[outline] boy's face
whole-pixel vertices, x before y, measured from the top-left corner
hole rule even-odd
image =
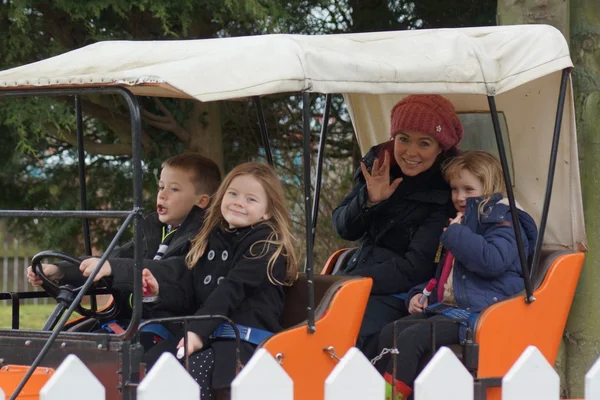
[[[450,184],[452,196],[452,201],[455,208],[458,212],[464,212],[465,210],[467,198],[483,196],[483,185],[479,178],[478,178],[469,171],[465,169],[461,169],[459,174],[450,180]]]
[[[233,179],[226,191],[221,204],[221,212],[224,218],[229,224],[229,228],[241,228],[250,226],[262,220],[266,220],[270,218],[267,209],[268,202],[266,193],[259,181],[252,176],[248,175],[242,175]]]
[[[159,219],[162,223],[170,225],[181,225],[194,205],[202,206],[202,199],[208,195],[197,193],[193,181],[194,176],[192,172],[166,166],[161,172],[157,197],[157,211]]]

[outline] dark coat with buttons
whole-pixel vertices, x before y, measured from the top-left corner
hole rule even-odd
[[[183,292],[191,292],[195,300],[196,316],[221,315],[230,318],[234,323],[275,333],[281,331],[280,319],[284,305],[284,291],[281,285],[271,282],[267,273],[268,269],[267,264],[276,249],[273,245],[262,243],[273,233],[272,229],[266,222],[253,226],[230,231],[219,226],[214,229],[209,238],[207,249],[191,272],[190,280],[178,282]],[[235,341],[228,339],[210,339],[211,334],[223,321],[214,319],[189,323],[189,330],[198,333],[206,347],[211,346],[215,354],[215,368],[213,374],[213,388],[227,388],[234,378],[235,358]],[[286,269],[286,258],[279,255],[272,268],[272,277],[278,282],[284,282]],[[244,364],[251,358],[256,346],[242,341],[241,349],[241,360]]]
[[[368,196],[366,182],[359,168],[355,175],[356,185],[333,212],[333,222],[335,230],[344,240],[360,240],[360,246],[341,274],[371,277],[373,281],[372,294],[389,294],[404,293],[417,284],[434,276],[435,268],[435,258],[440,236],[449,216],[448,209],[450,191],[440,172],[439,159],[430,169],[414,177],[404,176],[398,166],[391,168],[390,181],[403,176],[403,180],[391,197],[369,208],[367,204]],[[370,171],[382,145],[372,148],[362,160]]]
[[[479,216],[478,207],[483,198],[468,198],[463,223],[450,225],[441,237],[442,245],[454,255],[455,259],[452,275],[454,294],[457,306],[472,312],[479,312],[491,304],[503,300],[516,294],[525,288],[512,219],[508,204],[501,194],[494,194]],[[530,215],[519,209],[518,214],[525,255],[529,256],[533,251],[537,237],[536,224]],[[410,290],[407,300],[407,304],[415,294],[423,292],[426,282]],[[430,304],[439,301],[436,288],[428,299]],[[435,275],[439,279],[443,265],[443,256]]]

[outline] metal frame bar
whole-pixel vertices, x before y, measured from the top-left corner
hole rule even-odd
[[[79,185],[80,189],[80,209],[84,211],[87,210],[87,190],[86,169],[84,145],[83,118],[82,103],[80,95],[76,95],[75,97],[76,123],[78,154]],[[84,242],[86,255],[90,256],[92,255],[91,238],[88,218],[83,218],[82,223]],[[97,311],[97,299],[95,294],[90,294],[90,310]]]
[[[311,142],[310,119],[310,93],[304,91],[302,95],[303,101],[303,169],[305,205],[306,256],[305,271],[307,278],[308,293],[307,322],[308,333],[314,333],[316,330],[315,322],[314,287],[313,248],[312,237],[312,230],[311,199]]]
[[[81,99],[79,95],[75,95],[76,122],[77,137],[78,151],[78,165],[79,175],[80,197],[80,207],[82,211],[87,211],[87,188],[86,179],[85,158],[83,132],[83,117]],[[91,256],[91,242],[89,226],[89,222],[87,218],[82,219],[84,238],[84,242],[86,251],[86,255]]]
[[[13,293],[9,293],[10,298],[12,302],[12,329],[19,329],[20,321],[20,303],[19,294],[17,293],[11,292]]]
[[[326,94],[325,101],[325,107],[323,113],[319,143],[317,156],[316,177],[314,196],[312,210],[312,240],[313,246],[315,238],[317,225],[320,195],[322,179],[322,172],[324,155],[327,136],[329,113],[330,114],[332,94]]]
[[[141,132],[141,118],[139,104],[136,97],[128,90],[122,87],[104,87],[102,88],[23,89],[0,91],[0,98],[9,97],[54,96],[71,96],[107,94],[120,95],[126,102],[130,112],[132,143],[133,187],[134,203],[133,211],[124,212],[72,211],[46,211],[38,212],[18,211],[0,212],[0,216],[29,216],[52,217],[126,217],[126,219],[82,289],[60,321],[56,329],[47,341],[42,350],[17,388],[9,399],[14,400],[18,395],[55,340],[77,304],[92,284],[93,279],[132,219],[134,224],[134,251],[133,312],[130,324],[125,332],[118,337],[125,340],[132,338],[141,318],[142,299],[141,288],[142,258],[141,249],[142,245],[141,220],[143,216],[142,197]],[[124,399],[134,398],[136,393],[124,391]]]
[[[37,211],[29,210],[5,210],[0,212],[0,217],[33,217],[56,218],[63,218],[67,217],[78,218],[125,218],[131,214],[135,213],[135,211],[103,211],[95,210],[91,211],[69,210],[35,210]]]
[[[566,94],[570,73],[570,69],[564,69],[562,73],[554,128],[552,145],[550,155],[548,176],[547,180],[542,213],[539,228],[537,240],[534,251],[531,265],[530,278],[535,279],[535,272],[541,256],[541,252],[549,210],[550,203],[553,187],[553,183],[558,152],[563,112],[566,98]]]
[[[495,100],[494,96],[488,96],[488,101],[489,105],[501,163],[508,197],[513,226],[515,233],[520,263],[522,268],[526,294],[525,301],[528,303],[535,301],[529,271],[529,266],[524,251],[520,226],[518,212],[516,206],[507,158],[501,131]]]
[[[270,144],[270,140],[268,134],[264,115],[262,106],[261,101],[259,96],[253,96],[252,99],[254,103],[256,110],[262,139],[265,150],[265,156],[269,165],[274,166],[274,162]]]

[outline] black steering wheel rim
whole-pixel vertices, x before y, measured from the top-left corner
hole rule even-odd
[[[67,290],[71,292],[76,296],[82,289],[84,285],[76,287],[69,285],[61,285],[50,279],[44,274],[41,261],[48,258],[54,258],[74,264],[79,265],[83,260],[62,252],[51,250],[45,250],[34,255],[31,261],[32,269],[35,273],[42,281],[42,288],[55,299],[57,299],[58,293],[62,290]],[[112,318],[118,311],[117,293],[112,288],[109,281],[104,278],[100,280],[107,288],[115,300],[112,307],[104,311],[93,310],[84,308],[81,304],[77,305],[76,310],[80,315],[91,318],[104,319]],[[97,283],[94,283],[90,288],[96,287]]]

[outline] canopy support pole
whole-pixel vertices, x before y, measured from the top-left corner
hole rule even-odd
[[[554,128],[553,138],[550,155],[549,168],[546,189],[536,245],[534,251],[532,262],[530,275],[531,279],[535,279],[535,272],[541,256],[541,252],[548,216],[550,203],[553,187],[553,183],[558,152],[562,120],[566,96],[567,85],[569,80],[570,70],[565,68],[562,72],[558,102]]]
[[[312,210],[312,240],[313,246],[316,233],[321,186],[322,180],[322,173],[324,154],[327,136],[328,122],[331,105],[331,94],[326,94],[325,101],[325,107],[323,113],[317,158],[316,175],[315,189]]]
[[[314,290],[314,280],[313,259],[312,255],[313,251],[312,233],[311,196],[311,148],[310,115],[310,93],[304,91],[303,95],[303,172],[305,203],[305,220],[306,242],[306,259],[305,270],[307,278],[308,293],[307,322],[308,332],[313,334],[316,330],[315,321]]]
[[[87,210],[87,187],[85,161],[83,129],[83,121],[81,97],[77,95],[73,97],[75,98],[76,121],[77,142],[78,150],[78,159],[80,191],[80,209],[84,211]],[[88,218],[83,218],[82,221],[84,238],[84,242],[86,255],[90,256],[92,255],[89,222]],[[90,296],[90,310],[97,311],[97,301],[95,293],[91,293]]]
[[[265,156],[269,165],[273,167],[274,163],[268,134],[262,106],[261,101],[259,96],[252,97],[256,109],[259,125],[261,135],[265,151]]]
[[[513,225],[517,242],[517,248],[522,269],[525,286],[526,295],[525,299],[526,303],[532,303],[535,299],[533,292],[527,259],[524,251],[520,226],[518,212],[515,201],[513,188],[509,171],[506,153],[502,136],[495,100],[494,96],[488,96],[488,100],[499,154],[502,167]]]
[[[83,130],[83,123],[82,110],[81,97],[77,94],[75,97],[76,122],[78,153],[80,190],[80,206],[81,210],[87,210],[87,189],[85,161]],[[82,223],[83,221],[84,240],[86,255],[91,256],[91,243],[89,226],[89,222],[87,218],[83,218]]]

